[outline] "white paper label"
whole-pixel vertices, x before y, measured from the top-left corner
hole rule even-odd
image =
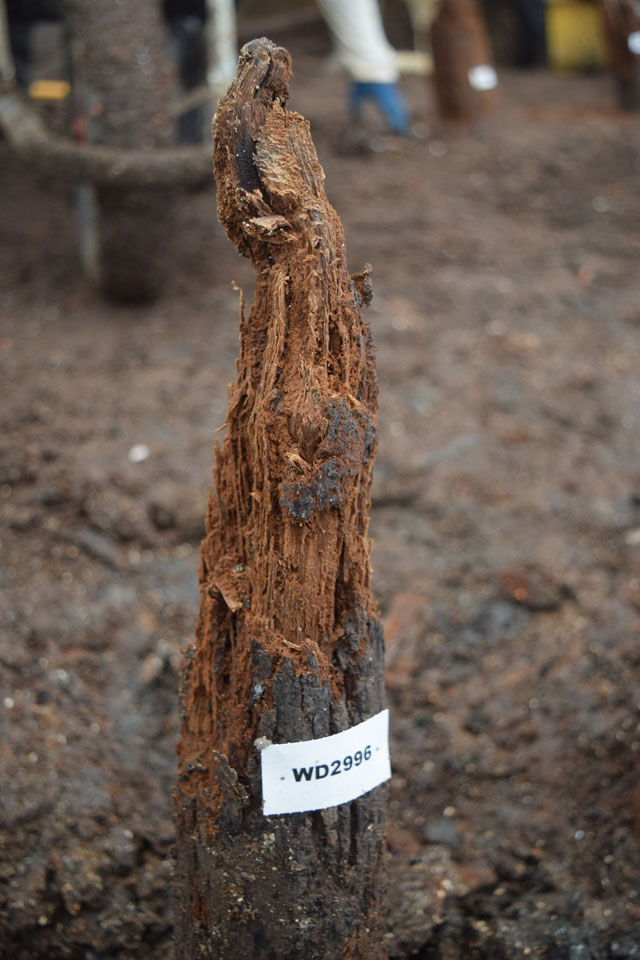
[[[264,747],[261,752],[261,764],[263,799],[263,811],[266,816],[324,809],[354,800],[389,779],[391,775],[388,740],[389,710],[384,710],[375,716],[349,729],[329,737],[285,744],[274,744]]]
[[[470,85],[474,90],[483,91],[494,89],[498,84],[498,79],[496,71],[494,67],[487,64],[474,66],[468,70],[468,78]]]
[[[628,48],[633,54],[640,55],[640,31],[635,31],[628,35]]]

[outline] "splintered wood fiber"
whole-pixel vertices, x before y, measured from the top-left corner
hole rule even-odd
[[[383,639],[370,594],[370,547],[367,535],[371,480],[376,444],[377,391],[372,338],[360,310],[371,297],[367,271],[348,275],[342,226],[328,200],[307,121],[286,107],[291,67],[289,53],[262,39],[247,45],[241,53],[237,77],[219,106],[214,125],[214,158],[219,218],[240,253],[250,258],[256,270],[255,300],[247,316],[241,299],[240,346],[236,383],[231,387],[224,442],[215,452],[214,480],[200,562],[201,603],[195,645],[186,655],[181,692],[182,723],[176,803],[178,862],[174,899],[179,957],[358,957],[375,960],[384,956],[380,920],[385,787],[329,810],[266,818],[262,813],[258,737],[282,743],[328,736],[357,724],[383,709]]]

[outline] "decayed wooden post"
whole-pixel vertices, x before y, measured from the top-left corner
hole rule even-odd
[[[463,123],[473,123],[480,120],[495,107],[497,78],[493,63],[488,33],[478,0],[442,0],[439,12],[431,30],[431,38],[434,67],[434,83],[438,108],[441,117],[445,120]]]
[[[631,0],[604,0],[603,4],[605,28],[610,58],[610,69],[615,79],[618,90],[620,107],[625,110],[640,111],[640,16],[637,8]]]
[[[219,105],[214,127],[214,155],[219,217],[239,252],[249,257],[257,270],[255,300],[247,319],[242,311],[237,383],[231,389],[224,444],[218,449],[200,568],[201,605],[195,645],[186,655],[181,694],[182,724],[175,806],[178,850],[174,900],[177,958],[294,958],[382,958],[381,911],[385,787],[379,787],[354,800],[314,811],[265,816],[262,803],[261,759],[273,745],[308,741],[309,753],[298,764],[289,789],[319,791],[350,782],[356,797],[358,778],[373,756],[370,742],[335,758],[342,766],[318,761],[318,741],[383,714],[383,637],[370,597],[368,507],[376,437],[377,392],[372,338],[359,310],[370,295],[367,272],[349,277],[340,220],[328,202],[307,122],[285,108],[291,69],[288,52],[263,39],[248,44],[240,54],[238,75]]]

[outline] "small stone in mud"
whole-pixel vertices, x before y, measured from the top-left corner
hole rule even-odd
[[[556,583],[547,573],[534,567],[529,567],[522,570],[505,570],[500,574],[499,582],[502,593],[508,598],[534,611],[550,611],[559,609],[567,595],[567,589],[565,585]]]
[[[460,840],[459,832],[454,822],[448,817],[442,817],[427,824],[424,829],[425,840],[431,844],[438,844],[453,848],[459,844]]]
[[[640,958],[640,927],[636,927],[625,935],[617,938],[610,943],[609,950],[611,960],[633,960],[633,958]]]
[[[150,448],[145,444],[136,444],[129,449],[128,458],[131,463],[137,463],[142,462],[148,458],[150,454]]]

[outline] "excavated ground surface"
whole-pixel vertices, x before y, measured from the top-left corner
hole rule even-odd
[[[615,111],[608,79],[505,74],[500,117],[478,137],[437,131],[422,80],[404,80],[421,137],[406,141],[373,136],[369,153],[353,153],[360,139],[342,126],[342,83],[308,47],[297,55],[291,104],[310,119],[331,198],[344,223],[351,270],[373,263],[375,296],[369,315],[378,346],[380,441],[372,516],[375,591],[386,623],[394,776],[390,790],[390,955],[398,958],[596,960],[640,955],[640,848],[634,820],[640,771],[640,517],[639,362],[640,146],[637,121]],[[184,195],[165,299],[139,309],[106,305],[86,289],[75,268],[73,223],[66,189],[29,174],[2,143],[0,354],[3,390],[0,474],[2,509],[0,728],[2,747],[0,953],[18,960],[166,958],[170,955],[171,790],[177,729],[177,666],[197,617],[197,554],[210,478],[214,431],[222,422],[237,349],[237,281],[251,295],[252,273],[216,225],[214,189]]]

